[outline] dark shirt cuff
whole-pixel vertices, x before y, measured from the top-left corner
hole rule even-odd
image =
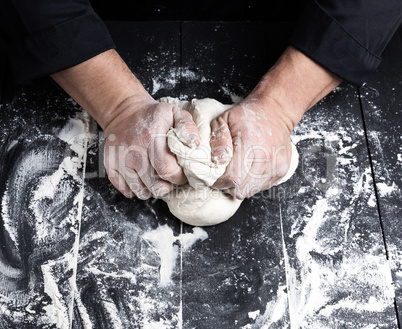
[[[317,3],[315,1],[311,1],[302,15],[300,20],[293,34],[290,39],[290,44],[339,77],[355,85],[360,86],[364,83],[369,74],[377,68],[381,61],[381,57],[373,53],[361,44]]]
[[[18,85],[40,78],[73,66],[85,61],[107,50],[116,48],[105,25],[97,14],[87,14],[67,21],[33,34],[12,44],[9,49],[9,57],[10,69],[14,83]]]

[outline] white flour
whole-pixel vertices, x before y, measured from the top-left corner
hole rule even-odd
[[[184,251],[187,250],[199,240],[202,241],[208,238],[207,233],[202,229],[198,227],[193,228],[193,233],[186,233],[174,236],[172,229],[168,225],[163,225],[152,231],[146,232],[142,238],[149,242],[151,246],[160,259],[160,268],[159,272],[160,278],[160,286],[168,286],[171,282],[171,276],[176,265],[179,254],[179,246],[174,243],[180,242]]]
[[[298,195],[291,201],[296,203],[303,202],[305,209],[294,218],[283,218],[284,221],[292,224],[289,231],[285,232],[292,240],[286,239],[285,257],[287,272],[290,328],[336,328],[351,325],[350,321],[363,315],[360,328],[371,328],[382,323],[381,316],[393,315],[394,290],[389,263],[386,258],[381,232],[378,221],[373,182],[368,158],[363,161],[357,157],[365,147],[364,131],[360,125],[354,123],[353,115],[338,128],[338,122],[333,118],[331,131],[327,132],[322,127],[329,126],[325,108],[314,114],[314,120],[306,120],[297,127],[292,139],[301,149],[303,160],[307,164],[309,159],[335,156],[336,163],[331,172],[329,186],[320,190],[320,185],[316,185],[327,172],[320,174],[305,165],[303,173],[312,186],[301,187]],[[394,186],[379,186],[379,193],[392,193]],[[313,188],[317,189],[312,200],[302,199]]]

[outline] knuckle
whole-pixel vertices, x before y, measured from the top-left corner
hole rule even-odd
[[[106,173],[107,173],[108,178],[117,189],[121,190],[120,185],[122,185],[124,181],[122,178],[121,174],[116,170],[112,169],[107,169]]]
[[[221,124],[213,129],[212,133],[212,137],[215,139],[220,139],[227,138],[227,134],[228,136],[230,131],[229,128],[226,126],[228,125]]]
[[[289,169],[289,164],[284,165],[280,166],[277,168],[276,175],[279,179],[280,178],[284,177],[287,173]]]
[[[242,181],[241,177],[238,176],[233,173],[229,173],[226,177],[226,180],[233,186],[237,189],[241,185]]]
[[[168,103],[161,102],[161,103],[156,104],[156,105],[153,112],[153,116],[154,120],[158,120],[162,118],[166,119],[172,116],[172,112],[173,114],[175,110],[175,107]]]
[[[174,166],[170,164],[165,164],[155,169],[159,176],[162,180],[166,180],[168,181],[174,179],[181,171],[180,167],[175,165]]]
[[[137,198],[143,200],[147,200],[151,198],[152,196],[152,195],[149,190],[145,189],[143,189],[134,193]]]
[[[173,187],[169,187],[168,184],[164,184],[161,182],[157,182],[148,187],[153,196],[157,197],[161,197],[165,195],[171,191]]]
[[[128,183],[130,190],[136,197],[142,200],[146,200],[150,198],[152,196],[149,190],[142,185],[138,180],[132,180],[132,181]]]
[[[240,190],[240,188],[235,188],[233,194],[236,199],[243,200],[246,198],[246,194],[245,196],[244,191]]]
[[[151,129],[143,129],[141,132],[141,138],[142,142],[146,145],[149,145],[152,141],[152,134],[150,130]]]

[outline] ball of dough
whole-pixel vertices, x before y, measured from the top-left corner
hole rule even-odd
[[[200,226],[216,225],[229,219],[238,209],[242,201],[235,198],[221,191],[210,188],[220,176],[224,174],[227,165],[218,165],[212,161],[210,143],[211,131],[210,122],[221,114],[235,105],[225,105],[213,99],[208,98],[199,100],[195,99],[190,102],[169,97],[159,99],[159,101],[171,103],[190,112],[199,129],[201,140],[201,145],[196,148],[192,148],[182,143],[180,137],[182,133],[173,127],[167,134],[169,150],[176,155],[178,162],[183,168],[184,173],[188,179],[188,184],[179,187],[162,198],[167,203],[171,213],[184,222],[191,225]],[[298,152],[292,143],[292,157],[290,167],[287,174],[276,185],[284,182],[292,176],[298,165]]]
[[[209,188],[197,189],[192,188],[190,185],[186,184],[168,194],[164,199],[167,203],[172,214],[187,224],[195,226],[205,226],[216,225],[225,221],[232,217],[239,207],[242,201],[234,198],[231,196],[221,191]]]

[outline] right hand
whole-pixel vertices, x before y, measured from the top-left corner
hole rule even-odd
[[[183,142],[189,145],[200,145],[200,139],[198,129],[189,113],[171,104],[157,102],[150,96],[145,100],[137,101],[131,98],[126,99],[114,112],[118,114],[104,127],[107,138],[105,146],[105,164],[108,176],[113,185],[127,197],[136,196],[141,199],[147,199],[151,197],[160,197],[171,191],[175,185],[183,185],[187,180],[175,157],[168,148],[166,135],[171,127],[179,128],[184,131]]]

